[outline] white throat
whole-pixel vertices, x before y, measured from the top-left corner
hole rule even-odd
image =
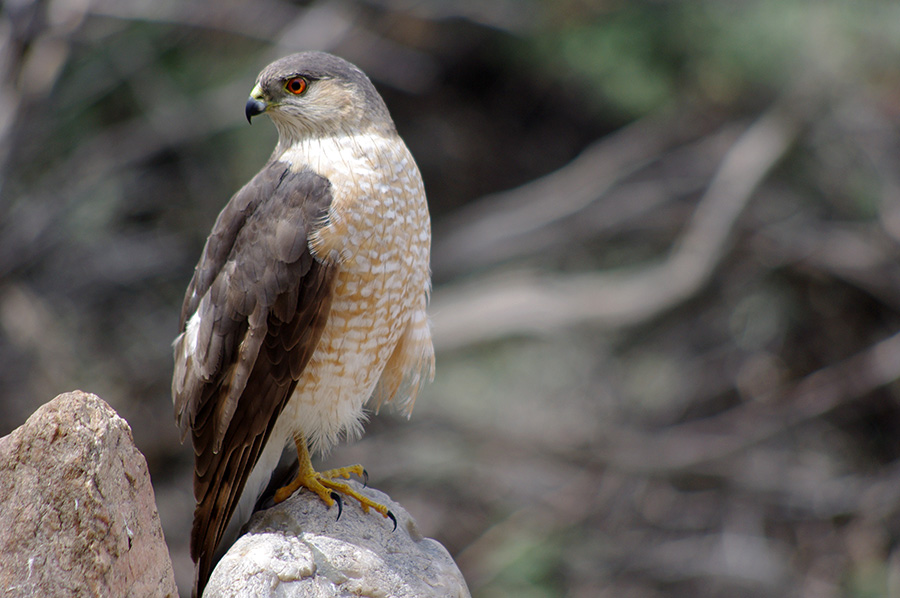
[[[334,183],[343,183],[358,186],[364,180],[378,178],[385,175],[379,168],[383,169],[384,156],[393,154],[397,143],[396,137],[390,138],[368,132],[364,134],[341,134],[330,136],[300,139],[282,149],[280,144],[273,156],[275,160],[288,163],[293,172],[309,169]]]

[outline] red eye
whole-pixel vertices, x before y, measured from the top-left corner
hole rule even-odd
[[[306,91],[308,85],[306,79],[302,77],[295,77],[288,80],[285,84],[285,89],[290,92],[296,95],[300,95]]]

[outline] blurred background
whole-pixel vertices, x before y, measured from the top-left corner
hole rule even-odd
[[[179,585],[188,593],[192,570],[186,544],[192,509],[189,448],[179,444],[169,393],[171,349],[184,290],[218,210],[265,162],[277,137],[269,121],[246,125],[243,107],[258,70],[277,57],[304,49],[327,49],[356,63],[374,79],[423,173],[433,215],[434,324],[438,355],[436,380],[420,398],[410,421],[387,413],[373,418],[362,441],[336,449],[324,465],[364,461],[373,485],[388,492],[457,558],[475,597],[900,597],[900,412],[900,4],[889,0],[826,1],[406,0],[237,1],[157,0],[4,0],[0,16],[0,436],[60,392],[78,388],[99,394],[129,421],[149,465]]]

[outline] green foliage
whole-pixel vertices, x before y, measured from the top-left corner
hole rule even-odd
[[[546,76],[581,90],[601,108],[632,117],[645,114],[669,102],[687,97],[721,105],[753,105],[809,76],[866,78],[883,76],[887,64],[900,58],[899,28],[900,6],[886,1],[852,2],[811,2],[807,0],[750,0],[742,2],[691,1],[670,3],[636,2],[605,9],[593,4],[571,1],[544,4],[548,16],[533,35],[520,41],[526,51],[518,53]]]
[[[888,578],[888,568],[882,560],[874,559],[855,563],[848,577],[846,590],[848,598],[881,598],[890,596]]]
[[[481,594],[484,598],[490,598],[513,595],[525,598],[547,598],[560,595],[561,589],[554,574],[563,564],[564,553],[562,543],[563,538],[548,535],[540,530],[524,526],[511,536],[489,556],[498,576],[482,589]]]

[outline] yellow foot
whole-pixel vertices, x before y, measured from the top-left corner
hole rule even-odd
[[[297,477],[287,485],[277,490],[274,496],[275,504],[281,503],[289,497],[300,488],[306,488],[317,494],[328,507],[338,503],[338,520],[342,513],[342,503],[341,494],[354,499],[359,503],[364,512],[368,513],[370,508],[393,521],[395,530],[398,522],[392,512],[383,505],[377,503],[358,492],[345,483],[334,481],[334,478],[350,479],[351,475],[356,475],[363,478],[367,482],[367,474],[361,464],[318,472],[313,469],[305,439],[299,436],[294,438],[298,453],[299,467]]]

